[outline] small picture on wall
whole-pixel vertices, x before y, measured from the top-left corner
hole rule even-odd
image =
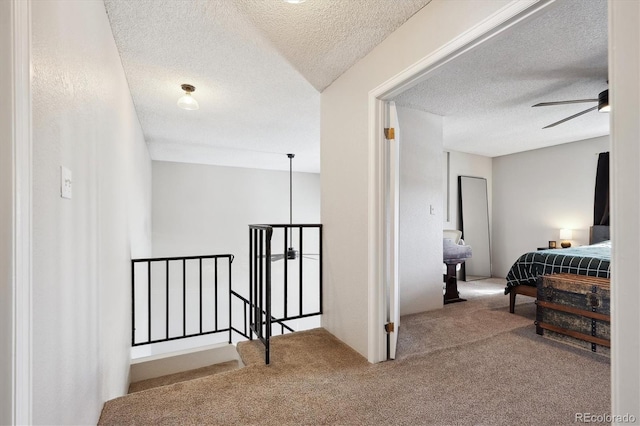
[[[549,249],[555,249],[556,247],[556,241],[549,241],[548,245]]]

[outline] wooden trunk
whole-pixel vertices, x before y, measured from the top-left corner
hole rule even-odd
[[[537,303],[536,325],[537,333],[546,337],[606,355],[610,354],[610,279],[569,274],[555,274],[544,276],[538,279],[537,288]]]

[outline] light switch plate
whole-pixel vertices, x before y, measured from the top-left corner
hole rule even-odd
[[[436,213],[435,214],[435,209],[434,205],[430,205],[430,213],[431,215],[435,215]]]
[[[60,175],[61,179],[60,183],[61,187],[61,197],[63,198],[72,199],[72,172],[62,165],[60,169],[61,171]]]

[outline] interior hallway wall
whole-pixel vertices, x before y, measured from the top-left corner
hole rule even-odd
[[[449,1],[445,0],[433,0],[324,90],[321,101],[321,160],[322,220],[325,227],[325,246],[327,254],[324,265],[325,313],[322,326],[372,361],[381,361],[380,335],[373,330],[383,326],[378,324],[377,305],[373,304],[375,289],[369,287],[377,260],[373,255],[375,241],[370,240],[370,231],[376,225],[369,222],[376,214],[373,200],[377,195],[370,168],[374,149],[369,143],[369,93],[399,73],[437,51],[443,46],[464,34],[510,3],[506,0]]]
[[[96,424],[104,401],[125,394],[128,386],[130,351],[130,296],[131,258],[149,255],[151,247],[151,163],[102,1],[32,1],[33,65],[33,406],[33,423],[38,424]],[[72,199],[61,198],[61,165],[72,171]]]
[[[400,307],[401,316],[443,307],[442,260],[443,256],[442,235],[442,163],[441,158],[443,138],[442,117],[419,110],[397,106],[399,129],[400,173],[399,216],[399,261]]]

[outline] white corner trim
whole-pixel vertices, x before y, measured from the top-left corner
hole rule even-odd
[[[383,109],[383,101],[392,97],[413,86],[431,72],[458,56],[490,39],[494,36],[540,11],[557,0],[514,0],[486,19],[432,53],[413,64],[369,92],[368,103],[369,126],[368,133],[368,203],[368,298],[369,325],[368,334],[368,360],[373,363],[383,361],[386,357],[386,337],[383,326],[387,316],[384,267],[387,261],[385,257],[386,250],[384,246],[386,227],[384,171],[388,160],[385,154],[383,128],[384,124]]]
[[[640,71],[640,2],[609,0],[609,82],[612,110],[610,117],[611,151],[611,238],[614,243],[612,248],[611,303],[611,414],[618,417],[613,419],[612,424],[625,424],[624,416],[640,419],[640,315],[638,308],[640,293],[638,283],[640,244],[638,237],[640,233],[640,205],[638,201],[640,174],[637,164],[640,154],[638,143],[640,136],[640,124],[637,119],[640,108],[640,83],[637,76]]]
[[[13,311],[14,328],[13,337],[13,416],[14,424],[32,424],[32,258],[32,130],[31,107],[31,0],[12,0],[12,54],[13,70],[12,74],[13,132],[13,196],[13,292],[14,296]]]

